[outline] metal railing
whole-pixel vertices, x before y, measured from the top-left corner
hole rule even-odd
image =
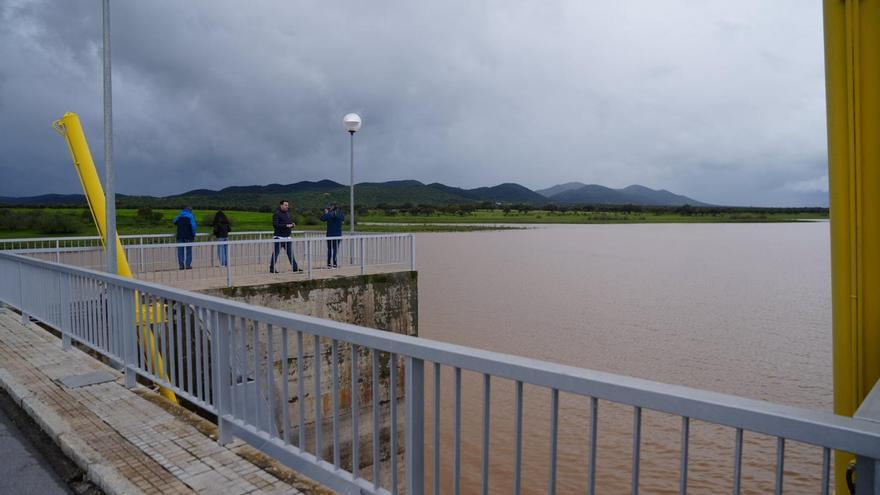
[[[136,277],[142,280],[165,283],[215,279],[219,283],[231,286],[236,279],[269,272],[273,256],[277,257],[274,267],[281,272],[291,272],[293,268],[287,257],[288,247],[292,255],[292,260],[307,278],[312,278],[315,270],[328,268],[328,242],[337,242],[337,266],[341,268],[358,268],[363,275],[368,267],[388,267],[394,265],[414,270],[415,258],[415,238],[413,234],[358,234],[332,238],[315,233],[286,240],[272,238],[271,233],[265,238],[266,233],[241,233],[240,236],[254,235],[251,239],[186,243],[170,242],[167,237],[148,237],[128,238],[123,247],[130,266]],[[10,251],[40,259],[102,271],[105,265],[105,253],[100,243],[88,245],[74,244],[61,244],[60,239],[18,240],[20,245]],[[179,262],[179,255],[192,258],[188,268]],[[149,239],[160,239],[161,241],[133,244],[134,240],[144,241]]]
[[[100,236],[65,236],[59,237],[20,238],[0,239],[0,251],[9,250],[15,251],[42,252],[69,251],[81,248],[102,248],[102,242]],[[123,245],[134,245],[172,243],[176,243],[176,235],[172,233],[165,234],[135,234],[119,235],[120,240]],[[242,232],[229,232],[229,240],[273,239],[273,231],[242,231]],[[314,231],[299,230],[291,232],[293,237],[320,237],[324,235],[322,231]],[[196,233],[196,242],[209,241],[214,237],[209,233]]]
[[[462,371],[482,377],[482,400],[477,400],[482,416],[479,483],[482,493],[489,493],[490,432],[498,426],[490,421],[491,385],[507,381],[514,383],[514,415],[512,472],[514,494],[522,488],[523,422],[523,385],[545,391],[549,397],[549,444],[547,493],[555,493],[560,395],[567,394],[588,400],[590,448],[582,462],[588,472],[584,492],[596,493],[598,418],[601,402],[632,409],[630,484],[632,493],[639,492],[643,411],[660,411],[680,418],[679,492],[687,493],[691,424],[695,421],[724,426],[736,440],[733,455],[733,493],[740,492],[744,433],[768,435],[776,441],[775,492],[783,493],[786,455],[795,443],[819,446],[821,470],[814,491],[829,494],[831,455],[834,450],[855,453],[865,465],[875,466],[880,458],[880,424],[867,419],[852,418],[475,349],[283,312],[9,253],[0,253],[0,301],[19,309],[25,322],[30,316],[60,331],[65,346],[73,339],[116,361],[125,369],[127,386],[135,386],[135,376],[145,377],[218,416],[221,444],[236,436],[308,476],[342,493],[425,493],[426,475],[430,474],[433,493],[459,493],[462,488]],[[425,466],[426,451],[440,452],[440,430],[442,424],[452,424],[452,487],[441,485],[440,456],[434,454],[432,466]],[[452,376],[454,397],[451,419],[441,407],[441,376]],[[431,407],[426,409],[426,374],[433,369]],[[164,360],[159,371],[151,358],[153,339]],[[434,419],[430,446],[425,443],[426,417]],[[860,493],[879,493],[866,482],[858,486]],[[398,479],[398,455],[403,450],[403,479]],[[350,415],[340,414],[347,397]],[[343,355],[348,356],[346,369],[340,369]],[[873,475],[858,473],[865,481]],[[712,469],[713,477],[725,475]]]

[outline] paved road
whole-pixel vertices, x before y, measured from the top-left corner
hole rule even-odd
[[[35,449],[30,440],[0,408],[0,493],[6,493],[22,495],[67,495],[73,493],[54,471],[50,467],[47,460]]]

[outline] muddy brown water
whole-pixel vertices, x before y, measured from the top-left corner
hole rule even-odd
[[[830,412],[832,405],[829,231],[827,222],[772,224],[687,224],[548,226],[527,230],[453,234],[419,234],[417,239],[420,294],[419,323],[422,337],[559,363]],[[678,493],[681,418],[651,411],[643,411],[640,482],[641,493]],[[732,486],[735,430],[693,421],[690,432],[689,493],[729,492]],[[597,493],[624,493],[630,490],[633,408],[600,401]],[[560,403],[557,493],[586,493],[590,417],[588,399],[562,393]],[[546,493],[548,487],[550,391],[525,385],[522,493]],[[512,492],[514,383],[495,378],[491,387],[490,493]],[[482,420],[482,376],[463,372],[462,493],[479,493]],[[776,439],[746,432],[743,452],[742,493],[772,493],[775,477]],[[787,493],[819,493],[822,449],[788,441],[785,450],[785,488]],[[453,373],[444,367],[441,390],[441,494],[452,491]],[[430,479],[432,460],[430,430],[425,468]],[[430,413],[432,392],[428,389],[425,402]]]

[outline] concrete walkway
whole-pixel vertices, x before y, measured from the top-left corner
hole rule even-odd
[[[238,441],[227,448],[216,443],[209,435],[217,435],[213,425],[182,408],[165,403],[158,395],[142,386],[130,391],[124,387],[121,374],[76,348],[63,352],[58,338],[33,323],[26,326],[19,324],[20,315],[0,308],[0,385],[40,426],[87,475],[93,483],[109,494],[217,493],[224,494],[276,493],[281,494],[330,493]],[[68,388],[57,381],[63,378],[97,371],[109,372],[116,380],[77,388]]]

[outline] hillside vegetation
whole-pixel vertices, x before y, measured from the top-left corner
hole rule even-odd
[[[829,215],[827,209],[815,208],[796,208],[774,209],[770,208],[668,207],[644,207],[635,205],[570,207],[551,205],[538,209],[526,203],[497,209],[489,202],[483,203],[450,205],[439,207],[406,203],[401,205],[383,204],[376,208],[358,208],[358,231],[408,232],[429,231],[463,231],[499,228],[494,224],[530,224],[553,223],[581,224],[602,223],[668,223],[779,222],[826,219]],[[89,211],[84,208],[0,208],[0,238],[70,235],[95,235],[96,231]],[[175,229],[171,222],[180,210],[143,207],[138,209],[121,208],[117,210],[118,231],[122,234],[173,233]],[[271,231],[271,212],[226,210],[235,231]],[[320,210],[316,208],[294,207],[294,220],[299,230],[322,230],[325,226],[319,219]],[[210,232],[214,209],[196,209],[195,213],[200,232]]]

